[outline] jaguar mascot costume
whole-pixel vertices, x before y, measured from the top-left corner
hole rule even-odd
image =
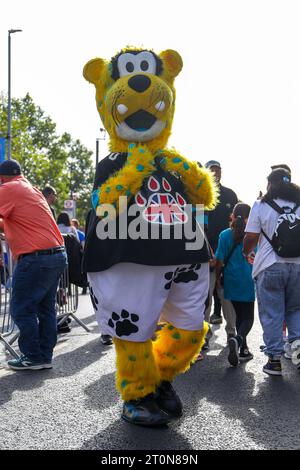
[[[197,248],[187,249],[187,237],[177,231],[191,220],[196,233],[200,228],[195,212],[196,205],[201,204],[208,210],[216,205],[217,193],[212,175],[198,163],[188,160],[174,149],[166,148],[172,125],[175,105],[174,79],[182,69],[182,58],[175,50],[166,50],[157,55],[154,51],[129,47],[121,51],[109,61],[98,58],[90,60],[84,67],[83,74],[86,80],[95,85],[97,109],[110,138],[110,154],[98,163],[92,197],[93,208],[89,216],[84,258],[84,269],[88,274],[92,300],[102,333],[113,336],[116,353],[116,386],[124,402],[122,417],[131,423],[146,426],[161,426],[182,415],[182,404],[171,383],[177,375],[186,371],[201,349],[208,327],[203,320],[209,285],[209,252],[205,241]],[[104,227],[114,222],[115,230],[109,231],[103,237]],[[134,235],[118,231],[125,225],[128,229],[134,227]],[[133,206],[139,210],[139,223],[135,222]],[[139,228],[143,234],[135,235]]]

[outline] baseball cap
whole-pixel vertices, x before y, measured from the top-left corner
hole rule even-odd
[[[217,161],[213,160],[209,160],[211,161],[208,161],[205,165],[206,168],[210,168],[214,166],[217,167],[219,167],[221,170],[221,164]]]
[[[278,169],[274,169],[269,175],[267,179],[268,179],[269,183],[290,183],[291,181],[291,176],[290,172],[282,168],[276,168]]]
[[[16,176],[21,174],[21,167],[19,163],[15,160],[6,160],[0,164],[0,176]]]
[[[279,164],[275,165],[272,165],[271,168],[273,170],[281,168],[287,170],[291,175],[291,170],[289,166],[286,164]]]

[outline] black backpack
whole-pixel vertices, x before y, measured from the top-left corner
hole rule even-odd
[[[86,274],[82,273],[82,248],[80,243],[74,233],[70,233],[68,234],[63,234],[68,260],[68,264],[69,282],[80,287],[84,287],[87,283],[86,278]]]
[[[277,255],[284,258],[289,258],[300,257],[300,217],[295,213],[300,204],[295,204],[295,208],[285,207],[281,207],[273,201],[265,201],[267,204],[280,214],[278,218],[274,234],[273,235],[271,240],[262,229],[262,233],[272,246]]]

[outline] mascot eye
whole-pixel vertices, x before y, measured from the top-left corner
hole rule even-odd
[[[142,71],[147,71],[149,69],[149,65],[148,61],[144,60],[142,61],[140,66]]]
[[[156,60],[154,56],[151,52],[147,51],[143,51],[135,54],[128,52],[122,53],[118,58],[117,65],[120,77],[124,77],[129,75],[133,73],[146,72],[149,74],[156,74]]]
[[[126,68],[127,72],[132,73],[134,70],[134,64],[131,62],[127,62],[126,64]]]

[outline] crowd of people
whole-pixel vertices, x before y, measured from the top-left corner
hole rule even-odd
[[[255,297],[257,296],[258,311],[263,333],[264,344],[261,348],[269,358],[263,369],[269,375],[282,375],[281,359],[283,355],[294,362],[300,373],[300,293],[300,187],[291,182],[291,169],[285,164],[271,166],[271,171],[267,178],[267,188],[265,194],[261,192],[252,207],[238,201],[235,192],[221,186],[221,166],[219,162],[211,161],[207,164],[215,174],[220,186],[220,202],[216,209],[208,214],[207,233],[212,251],[211,269],[210,300],[205,316],[211,324],[222,323],[221,307],[226,323],[228,350],[228,360],[231,366],[237,367],[239,363],[253,359],[253,353],[249,351],[247,339],[254,322]],[[211,296],[215,299],[215,310],[210,317]],[[209,349],[208,339],[203,349]],[[282,334],[287,326],[288,335]]]
[[[258,312],[263,332],[263,349],[268,359],[262,371],[270,375],[282,375],[281,359],[283,354],[294,362],[300,373],[300,187],[293,183],[290,168],[284,164],[272,166],[267,179],[266,193],[261,193],[252,206],[241,202],[235,192],[221,184],[222,169],[219,161],[211,160],[206,165],[213,173],[219,189],[219,202],[215,209],[205,213],[205,229],[211,252],[209,292],[205,314],[206,321],[213,325],[222,323],[224,316],[228,350],[228,363],[235,368],[242,362],[251,360],[255,352],[249,350],[247,340],[254,322],[255,300],[257,296]],[[13,277],[13,286],[11,304],[13,318],[20,331],[19,347],[22,354],[20,358],[8,361],[8,366],[15,370],[51,368],[53,351],[58,333],[65,333],[71,330],[67,322],[57,327],[55,306],[59,277],[65,268],[67,260],[65,237],[73,237],[82,253],[84,249],[85,233],[80,229],[78,219],[71,219],[67,212],[61,212],[57,217],[53,206],[58,198],[55,189],[47,185],[41,193],[23,177],[19,163],[11,159],[0,164],[0,208],[1,226],[9,243],[16,265]],[[213,333],[211,326],[206,336],[206,340],[198,359],[204,359],[203,351],[208,350]],[[101,342],[105,345],[112,345],[112,336],[102,333]],[[87,293],[87,286],[85,282],[82,293]],[[287,335],[282,334],[287,327]]]

